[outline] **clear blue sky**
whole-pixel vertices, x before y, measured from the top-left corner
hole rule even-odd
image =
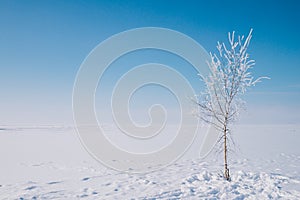
[[[300,6],[298,1],[185,1],[52,1],[25,1],[1,0],[0,5],[0,67],[1,71],[0,88],[0,125],[11,124],[72,124],[71,96],[74,79],[81,63],[90,51],[102,41],[112,35],[128,29],[147,26],[165,27],[179,31],[188,35],[204,46],[207,51],[215,51],[216,41],[227,41],[227,32],[235,30],[238,34],[247,34],[250,28],[254,29],[253,38],[250,49],[251,56],[256,60],[257,64],[253,71],[256,76],[266,75],[272,78],[252,89],[246,97],[248,101],[250,112],[253,107],[262,112],[262,108],[266,110],[265,123],[277,122],[290,123],[296,123],[300,118],[299,111],[300,105],[300,20]],[[266,117],[277,115],[285,115],[271,120]]]

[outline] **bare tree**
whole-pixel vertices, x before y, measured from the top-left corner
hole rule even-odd
[[[200,95],[199,99],[196,102],[199,107],[200,112],[198,115],[201,119],[207,123],[212,124],[216,129],[220,131],[220,136],[219,141],[222,145],[224,156],[224,178],[230,181],[230,177],[228,163],[228,142],[230,134],[229,127],[233,121],[235,121],[243,103],[240,96],[245,93],[246,89],[254,85],[265,77],[261,77],[255,80],[249,70],[254,66],[255,61],[249,58],[247,51],[252,35],[252,28],[247,37],[238,36],[236,40],[234,32],[228,34],[229,46],[227,46],[223,43],[217,43],[218,55],[210,53],[211,59],[208,63],[210,68],[210,73],[208,77],[200,77],[204,80],[206,87],[206,92]]]

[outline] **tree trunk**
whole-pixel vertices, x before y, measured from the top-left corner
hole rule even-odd
[[[225,124],[224,129],[224,136],[223,134],[224,138],[224,168],[225,166],[224,175],[225,179],[229,181],[230,180],[229,167],[228,169],[227,158],[227,128]]]

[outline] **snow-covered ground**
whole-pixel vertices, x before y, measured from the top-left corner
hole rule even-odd
[[[238,125],[233,132],[237,144],[235,152],[231,154],[230,167],[232,182],[225,181],[220,175],[223,168],[220,157],[213,153],[205,159],[187,158],[155,172],[144,174],[129,174],[107,169],[90,157],[81,145],[75,131],[72,127],[30,127],[16,128],[2,126],[0,130],[0,155],[1,159],[0,172],[0,199],[130,199],[300,199],[300,125]]]

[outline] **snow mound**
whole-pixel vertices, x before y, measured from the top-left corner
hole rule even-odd
[[[260,199],[278,199],[282,197],[290,199],[297,199],[298,197],[282,190],[282,185],[289,182],[289,178],[281,176],[270,175],[265,173],[256,173],[240,171],[232,174],[231,181],[229,182],[225,180],[220,176],[211,173],[203,170],[200,174],[192,176],[185,181],[181,188],[182,194],[181,198],[195,197],[195,199],[199,198],[220,199],[249,199],[253,198]]]

